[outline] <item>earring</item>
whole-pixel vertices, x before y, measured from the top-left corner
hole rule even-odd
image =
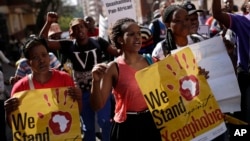
[[[120,42],[121,45],[123,45],[123,42]]]

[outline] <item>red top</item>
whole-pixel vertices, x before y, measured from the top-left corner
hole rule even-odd
[[[121,58],[122,57],[118,57],[117,60],[119,72],[118,80],[116,85],[114,89],[113,88],[113,92],[115,99],[116,103],[115,108],[115,114],[114,119],[115,121],[120,123],[126,120],[127,117],[126,112],[130,112],[143,111],[148,108],[148,107],[135,78],[135,76],[136,70],[127,65]]]
[[[94,32],[90,33],[92,32],[88,32],[88,36],[91,37],[95,36],[99,36],[99,30],[100,29],[96,28],[95,27]]]
[[[36,89],[51,88],[64,87],[68,87],[70,86],[75,87],[74,82],[72,78],[69,74],[65,72],[52,69],[52,76],[50,80],[44,84],[39,83],[39,82],[32,78],[35,90]],[[27,74],[26,76],[22,78],[22,79],[15,83],[12,89],[11,93],[11,97],[16,93],[21,91],[30,90],[28,76]]]

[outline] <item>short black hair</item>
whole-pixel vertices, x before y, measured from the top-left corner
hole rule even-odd
[[[35,47],[39,45],[41,45],[45,46],[45,47],[48,53],[48,46],[46,40],[43,38],[35,36],[30,36],[30,37],[25,43],[23,49],[23,53],[25,58],[29,60],[30,58],[30,51]]]

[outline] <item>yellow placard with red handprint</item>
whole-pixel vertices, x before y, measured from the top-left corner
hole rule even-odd
[[[55,141],[82,141],[81,135],[80,124],[79,111],[77,101],[73,100],[66,92],[67,88],[63,87],[64,88],[43,89],[26,91],[20,92],[15,94],[14,97],[18,97],[21,103],[18,109],[11,114],[12,127],[13,139],[14,141],[19,140],[37,140],[50,141],[48,140]]]
[[[174,54],[170,55],[163,60],[153,64],[149,67],[137,72],[136,74],[136,78],[139,85],[156,124],[157,128],[161,130],[162,141],[172,141],[176,140],[180,141],[201,140],[205,141],[207,140],[211,140],[226,131],[222,113],[207,82],[205,77],[201,75],[198,75],[198,67],[194,57],[190,49],[186,48]]]

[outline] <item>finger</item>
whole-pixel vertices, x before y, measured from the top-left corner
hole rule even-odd
[[[69,87],[68,90],[68,95],[73,99],[77,98],[76,92],[75,91],[73,87]]]
[[[107,67],[103,65],[97,65],[99,66],[95,66],[94,71],[96,71],[101,74],[102,73],[104,73],[106,71]]]
[[[205,71],[205,76],[207,80],[209,77],[208,73],[209,75],[209,71]]]

